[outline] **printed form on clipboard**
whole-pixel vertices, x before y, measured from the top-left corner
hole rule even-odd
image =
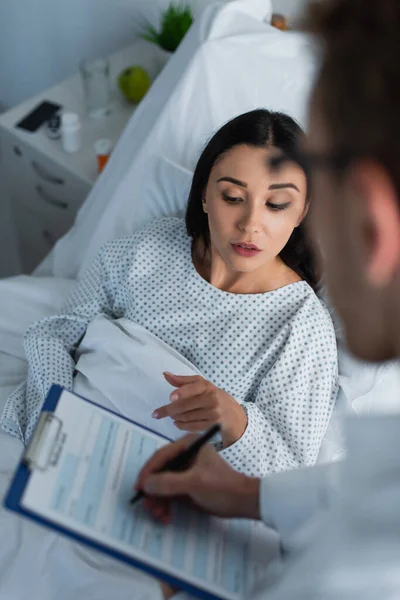
[[[249,599],[253,586],[266,577],[268,565],[272,566],[279,557],[279,540],[277,534],[258,522],[246,520],[227,520],[211,517],[185,504],[174,502],[172,522],[168,525],[159,524],[143,509],[141,501],[133,506],[129,505],[134,483],[141,468],[154,452],[169,440],[127,419],[58,386],[53,386],[45,402],[36,430],[16,472],[5,500],[6,507],[148,573],[198,597],[230,600]]]

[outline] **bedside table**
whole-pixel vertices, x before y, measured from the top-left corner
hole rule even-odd
[[[82,82],[79,73],[72,77],[14,108],[0,115],[0,163],[1,177],[9,194],[12,217],[16,232],[22,272],[30,273],[48,253],[54,244],[72,226],[76,214],[98,176],[96,155],[93,146],[98,138],[109,138],[115,144],[136,107],[124,100],[117,87],[116,78],[125,67],[135,64],[144,66],[153,81],[165,64],[165,55],[160,48],[143,40],[137,40],[133,44],[109,57],[112,98],[109,115],[100,119],[89,118],[86,113]],[[63,151],[60,140],[49,140],[43,127],[33,134],[16,128],[15,124],[43,100],[55,101],[66,110],[78,113],[81,120],[82,149],[72,155]]]

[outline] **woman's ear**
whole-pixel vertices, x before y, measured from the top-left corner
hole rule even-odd
[[[203,195],[202,202],[204,212],[206,213],[208,212],[207,207],[207,202],[206,197],[207,196]]]
[[[371,161],[364,161],[355,168],[354,175],[359,192],[360,200],[363,204],[366,215],[363,238],[366,249],[366,276],[370,284],[376,287],[382,287],[390,283],[396,272],[400,271],[400,200],[397,194],[395,186],[388,172],[380,165]]]

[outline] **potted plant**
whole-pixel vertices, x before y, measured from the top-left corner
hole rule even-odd
[[[191,7],[186,4],[171,2],[167,8],[162,12],[161,19],[160,28],[156,29],[152,24],[147,21],[140,36],[146,40],[158,45],[164,52],[165,63],[170,56],[177,48],[193,23],[193,15]]]

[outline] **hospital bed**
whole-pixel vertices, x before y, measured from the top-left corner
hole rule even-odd
[[[184,212],[193,168],[204,143],[222,124],[235,115],[259,107],[287,112],[306,126],[306,105],[318,60],[310,40],[301,33],[283,33],[266,25],[271,8],[267,0],[237,0],[208,6],[156,81],[128,124],[107,166],[80,211],[73,227],[58,243],[33,276],[20,276],[0,281],[0,411],[10,391],[25,377],[27,368],[21,338],[31,322],[57,311],[104,241],[131,233],[155,218]],[[29,595],[33,600],[102,599],[117,597],[121,600],[153,597],[146,576],[95,554],[36,526],[18,519],[0,510],[0,599],[23,600]],[[397,404],[396,392],[399,382],[397,365],[372,366],[357,362],[346,352],[339,334],[340,366],[340,391],[337,404],[321,450],[320,462],[338,458],[344,451],[338,424],[338,414],[343,408],[362,412],[375,410],[378,405],[390,408]],[[23,446],[19,441],[2,432],[0,436],[0,496],[4,492]]]

